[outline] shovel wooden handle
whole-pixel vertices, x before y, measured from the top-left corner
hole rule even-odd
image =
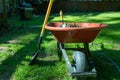
[[[48,20],[51,10],[54,0],[50,0],[47,11],[44,22],[42,28],[41,35],[43,35],[45,30],[45,25],[47,24]]]

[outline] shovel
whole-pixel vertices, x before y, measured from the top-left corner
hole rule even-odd
[[[44,22],[42,28],[39,38],[38,43],[38,51],[33,55],[32,59],[29,63],[29,65],[32,65],[36,59],[41,50],[40,49],[41,45],[40,47],[41,44],[43,35],[45,31],[45,25],[47,24],[48,20],[51,10],[54,0],[50,0],[46,14]]]

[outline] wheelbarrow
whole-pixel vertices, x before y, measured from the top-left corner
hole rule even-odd
[[[84,23],[80,22],[68,23],[71,24],[76,24],[81,27],[67,27],[67,26],[63,28],[64,27],[60,27],[64,24],[61,22],[50,22],[52,23],[48,23],[45,27],[45,29],[50,30],[56,41],[57,41],[58,55],[60,62],[62,59],[62,54],[66,63],[66,65],[72,77],[73,77],[79,80],[80,79],[84,77],[96,77],[97,75],[97,73],[91,56],[89,48],[89,43],[93,41],[94,41],[94,40],[97,36],[101,30],[102,29],[106,27],[107,26],[106,24],[94,23]],[[76,48],[68,48],[63,45],[67,43],[81,43],[85,46],[82,47]],[[68,51],[66,50],[73,50],[73,60],[71,63],[66,52]],[[67,25],[67,22],[66,23]]]

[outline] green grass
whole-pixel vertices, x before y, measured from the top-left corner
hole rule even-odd
[[[72,80],[68,71],[66,67],[64,60],[60,63],[57,57],[57,51],[56,42],[51,35],[50,31],[46,31],[44,37],[43,36],[42,49],[42,53],[44,53],[44,55],[39,55],[38,59],[37,60],[33,66],[29,66],[28,64],[31,59],[33,54],[37,51],[37,45],[38,39],[41,29],[42,24],[44,19],[44,16],[40,16],[36,18],[33,18],[33,20],[24,21],[20,21],[18,16],[13,17],[9,18],[9,23],[12,28],[11,32],[5,33],[0,37],[0,80]],[[96,39],[91,43],[90,44],[90,48],[93,60],[98,74],[96,80],[120,80],[120,77],[118,72],[114,65],[103,55],[106,55],[115,61],[118,65],[120,68],[120,58],[119,60],[120,52],[120,36],[119,38],[120,32],[120,12],[107,12],[99,13],[101,12],[87,13],[83,12],[81,13],[65,13],[64,16],[64,20],[67,22],[95,22],[108,24],[108,27],[105,29],[103,29]],[[60,17],[56,15],[52,15],[50,19],[49,18],[49,22],[60,21]],[[39,26],[39,28],[35,29],[30,29],[29,26]],[[24,24],[26,26],[21,26]],[[68,46],[70,45],[65,45]]]

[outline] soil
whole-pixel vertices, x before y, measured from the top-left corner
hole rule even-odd
[[[83,26],[79,26],[78,23],[68,23],[67,22],[66,27],[70,27],[68,28],[72,27],[70,28],[77,27],[81,27]]]

